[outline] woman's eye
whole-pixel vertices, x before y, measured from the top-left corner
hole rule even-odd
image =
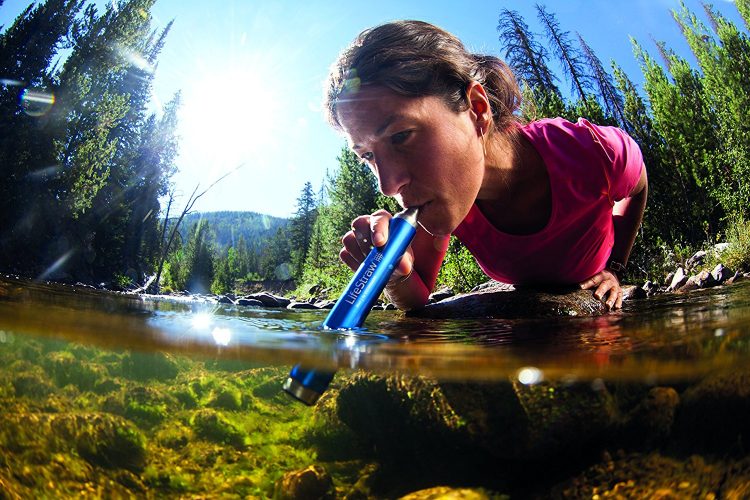
[[[399,132],[391,136],[391,140],[392,144],[397,145],[404,143],[411,135],[412,133],[411,129],[406,131]]]
[[[367,162],[371,162],[374,157],[373,153],[371,152],[367,152],[365,153],[364,153],[359,157],[363,160]]]

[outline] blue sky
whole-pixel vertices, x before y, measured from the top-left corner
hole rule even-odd
[[[225,173],[241,166],[198,201],[196,211],[247,210],[287,217],[294,212],[296,199],[307,180],[317,189],[328,171],[334,171],[344,139],[327,127],[320,110],[322,85],[332,60],[364,28],[393,19],[418,19],[434,23],[458,35],[472,51],[501,55],[496,30],[499,12],[503,7],[520,12],[533,31],[540,33],[533,2],[520,0],[458,2],[454,0],[413,1],[407,0],[382,0],[371,2],[333,0],[308,2],[288,0],[267,1],[225,0],[214,2],[186,0],[157,0],[152,12],[156,26],[164,26],[172,19],[176,20],[161,55],[155,77],[153,103],[157,109],[179,89],[184,93],[180,127],[181,143],[175,183],[184,200],[197,184],[205,187]],[[690,54],[669,11],[680,7],[678,0],[549,0],[543,3],[557,15],[563,30],[580,33],[606,65],[613,58],[637,83],[643,80],[629,40],[632,36],[653,55],[656,51],[651,38],[664,41],[680,54]],[[7,0],[0,9],[0,24],[8,25],[29,1]],[[741,21],[732,2],[720,0],[714,6],[738,25]],[[687,7],[703,16],[698,0],[686,0]]]

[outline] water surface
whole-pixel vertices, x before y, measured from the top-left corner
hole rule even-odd
[[[698,377],[717,369],[745,365],[750,359],[750,282],[684,294],[669,294],[625,303],[623,310],[598,317],[533,318],[509,320],[488,318],[439,320],[405,317],[399,312],[373,311],[359,331],[333,332],[320,329],[327,311],[291,310],[225,305],[209,300],[194,300],[178,297],[118,294],[77,287],[37,283],[7,278],[0,281],[0,328],[6,336],[16,334],[56,338],[111,348],[169,352],[280,365],[303,363],[322,368],[364,369],[379,372],[397,371],[446,379],[497,380],[516,375],[525,368],[536,368],[547,378],[642,380],[649,383]]]

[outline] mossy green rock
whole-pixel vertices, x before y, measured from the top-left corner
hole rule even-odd
[[[34,372],[26,372],[20,374],[13,378],[12,383],[16,396],[18,397],[41,398],[54,392],[55,388],[50,384],[46,378]]]
[[[224,384],[215,389],[208,403],[208,406],[233,411],[238,411],[242,409],[242,394],[239,389],[228,384]]]
[[[207,440],[219,443],[232,445],[236,448],[241,449],[246,448],[248,441],[248,436],[241,430],[220,413],[212,409],[207,408],[196,411],[191,420],[191,424],[197,436]]]
[[[132,352],[122,358],[122,374],[126,377],[137,381],[158,380],[164,381],[174,379],[179,372],[179,368],[173,356],[159,352],[147,353]]]
[[[429,453],[430,449],[440,448],[442,456],[450,447],[470,454],[473,450],[499,459],[528,459],[545,458],[557,453],[572,454],[598,438],[616,423],[617,412],[611,397],[604,386],[594,390],[590,384],[579,384],[566,386],[544,383],[528,386],[515,382],[481,383],[440,383],[432,379],[402,375],[384,376],[356,373],[342,383],[337,400],[338,416],[358,437],[382,454],[412,454]]]
[[[57,385],[61,387],[71,384],[83,391],[93,389],[99,380],[103,379],[107,374],[100,366],[87,362],[82,361],[76,357],[73,353],[66,351],[49,352],[44,361],[44,366]]]
[[[79,455],[91,463],[109,468],[122,468],[133,471],[141,471],[146,464],[146,440],[134,425],[119,416],[103,413],[83,413],[79,414],[15,414],[3,415],[0,421],[0,444],[19,453],[27,453],[37,449],[46,453],[58,451],[67,452],[72,444]]]

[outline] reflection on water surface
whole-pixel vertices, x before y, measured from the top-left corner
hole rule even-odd
[[[361,368],[378,372],[397,371],[434,376],[441,379],[495,380],[517,375],[530,366],[547,378],[642,380],[648,382],[694,378],[716,369],[745,364],[750,354],[750,282],[681,295],[673,294],[627,303],[622,311],[599,317],[445,320],[407,318],[396,312],[372,311],[362,330],[355,332],[325,332],[319,328],[328,311],[307,311],[231,306],[176,297],[124,295],[58,285],[32,283],[7,278],[0,282],[0,329],[7,335],[18,334],[59,338],[102,346],[150,351],[154,350],[282,365],[302,362],[322,368]]]

